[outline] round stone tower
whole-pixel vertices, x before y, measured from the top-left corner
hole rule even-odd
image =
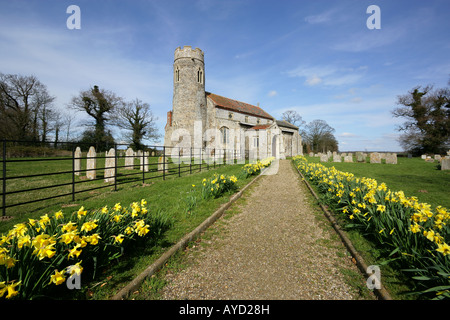
[[[198,130],[201,123],[201,129],[200,133],[205,129],[206,115],[205,75],[204,54],[199,48],[193,49],[189,46],[175,49],[174,64],[173,106],[172,120],[173,129],[186,129],[190,134],[192,147],[202,147],[194,145],[194,122]]]

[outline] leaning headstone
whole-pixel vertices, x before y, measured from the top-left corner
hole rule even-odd
[[[89,149],[87,156],[86,175],[88,177],[86,178],[91,180],[96,179],[96,154],[95,149],[92,145]]]
[[[134,168],[134,152],[132,148],[128,148],[126,151],[125,156],[125,169],[127,169],[129,170]]]
[[[104,181],[107,182],[114,182],[115,178],[115,150],[116,149],[112,148],[105,154],[105,162]]]
[[[77,147],[74,154],[74,174],[78,176],[80,175],[81,165],[81,155],[82,155],[80,147]]]
[[[353,157],[352,155],[348,155],[344,157],[344,162],[351,163],[353,162]]]
[[[328,162],[328,155],[326,154],[321,154],[320,159],[321,162]]]
[[[445,157],[447,158],[442,158],[441,163],[441,170],[450,170],[450,158]]]
[[[165,173],[168,173],[168,163],[164,164],[164,160],[165,161],[167,162],[167,158],[166,157],[160,156],[158,159],[158,171],[163,172],[165,168]]]
[[[365,162],[365,157],[363,153],[361,152],[356,152],[356,161],[359,162]]]
[[[341,156],[339,154],[335,154],[337,155],[333,156],[333,162],[341,162]]]
[[[385,157],[386,163],[387,164],[397,164],[397,154],[395,153],[391,153],[393,154],[386,154],[386,159]]]
[[[370,163],[381,163],[381,158],[379,153],[377,152],[373,152],[375,153],[370,153]]]

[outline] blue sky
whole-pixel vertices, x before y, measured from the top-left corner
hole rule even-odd
[[[172,68],[174,51],[177,47],[187,45],[201,48],[205,54],[206,91],[260,106],[273,116],[279,119],[285,110],[296,110],[306,123],[319,118],[333,127],[341,151],[400,151],[396,126],[403,120],[392,117],[391,112],[396,105],[397,97],[420,85],[446,86],[450,77],[450,2],[446,0],[415,1],[347,0],[319,1],[287,0],[234,0],[84,1],[78,0],[6,1],[0,0],[0,72],[37,76],[56,98],[55,104],[65,111],[72,96],[95,85],[112,91],[128,100],[138,98],[149,103],[158,120],[158,129],[163,133],[167,114],[172,104]],[[81,30],[67,29],[66,22],[70,15],[65,12],[70,4],[81,8]],[[366,13],[368,5],[377,5],[381,10],[381,29],[368,30],[366,22],[370,15]]]

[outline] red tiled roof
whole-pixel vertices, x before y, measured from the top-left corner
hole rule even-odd
[[[238,112],[272,120],[275,120],[272,116],[263,110],[259,107],[235,100],[231,99],[211,93],[207,92],[206,95],[208,97],[213,101],[216,106],[228,110]]]
[[[251,127],[251,129],[258,130],[262,129],[266,129],[272,125],[270,124],[266,124],[264,125],[259,125]]]

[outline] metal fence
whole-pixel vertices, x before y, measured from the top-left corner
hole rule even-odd
[[[76,194],[90,192],[99,189],[111,187],[116,191],[119,185],[136,182],[144,184],[149,180],[160,178],[164,180],[170,176],[180,176],[184,173],[200,172],[220,165],[238,163],[245,160],[245,153],[241,155],[240,150],[189,148],[181,148],[161,146],[146,146],[131,156],[127,156],[125,151],[129,146],[124,144],[115,144],[111,146],[107,146],[98,152],[95,158],[95,162],[103,161],[104,166],[95,167],[97,177],[88,179],[87,172],[93,170],[87,167],[87,149],[92,146],[69,142],[60,142],[56,145],[52,143],[34,143],[12,140],[2,140],[1,159],[2,166],[0,182],[1,188],[1,205],[2,217],[6,217],[6,209],[51,199],[70,196],[72,201],[76,201]],[[133,165],[118,164],[133,156]],[[99,177],[107,170],[113,171],[107,181],[105,176]],[[106,159],[113,159],[113,166],[106,166]],[[114,150],[113,156],[106,154],[108,148]],[[85,164],[83,168],[76,168],[76,162]],[[82,151],[80,156],[76,155],[77,146]]]

